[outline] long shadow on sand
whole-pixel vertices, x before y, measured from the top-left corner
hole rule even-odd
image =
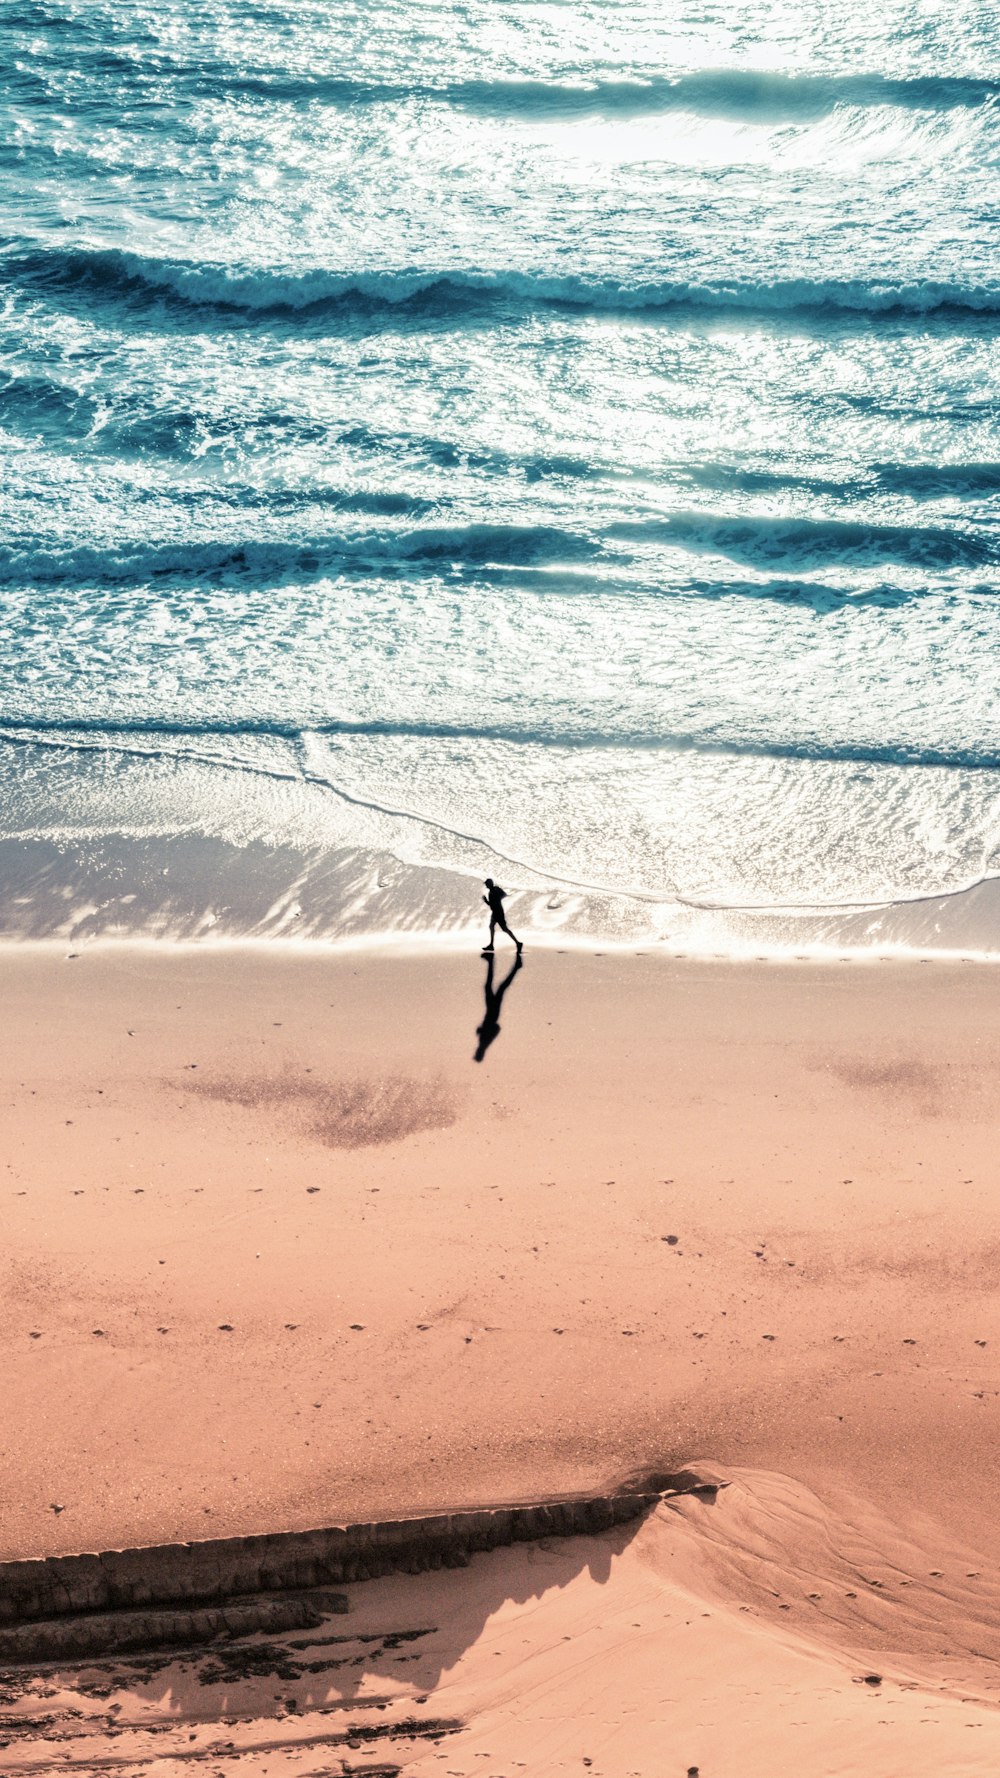
[[[499,984],[495,985],[495,958],[492,953],[488,954],[484,990],[484,1014],[482,1022],[477,1028],[478,1045],[473,1057],[476,1062],[482,1062],[488,1049],[500,1033],[500,1015],[504,997],[523,964],[522,954],[518,952],[509,972]]]

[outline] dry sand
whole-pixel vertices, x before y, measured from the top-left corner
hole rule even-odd
[[[997,1708],[998,1572],[968,1571],[968,1552],[946,1538],[936,1554],[945,1567],[928,1570],[928,1552],[860,1499],[839,1516],[788,1477],[718,1470],[719,1494],[665,1502],[640,1528],[476,1556],[467,1571],[392,1578],[351,1587],[349,1617],[334,1616],[313,1632],[219,1644],[181,1656],[168,1653],[0,1675],[0,1729],[5,1775],[45,1772],[184,1778],[192,1763],[219,1778],[327,1778],[341,1774],[514,1778],[516,1773],[603,1778],[779,1778],[950,1778],[994,1773],[1000,1763],[1000,1712]]]
[[[591,1771],[654,1778],[699,1763],[702,1778],[995,1771],[1000,1759],[993,1681],[999,1538],[993,1499],[998,1401],[1000,1204],[995,1190],[1000,977],[991,967],[916,963],[738,965],[613,954],[534,952],[506,991],[499,1038],[475,1065],[485,968],[479,958],[266,947],[7,948],[2,954],[6,1015],[0,1039],[3,1366],[0,1556],[305,1525],[574,1492],[699,1458],[739,1469],[712,1509],[670,1510],[587,1558],[580,1545],[486,1557],[488,1610],[475,1573],[351,1589],[356,1620],[432,1588],[452,1635],[427,1711],[472,1725],[406,1760],[413,1771]],[[859,1684],[877,1650],[882,1686]],[[531,1655],[497,1658],[504,1636]],[[414,1665],[412,1696],[436,1683]],[[547,1582],[525,1591],[525,1561]],[[356,1769],[378,1770],[374,1743]]]

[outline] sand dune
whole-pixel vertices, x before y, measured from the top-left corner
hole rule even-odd
[[[971,1551],[935,1539],[928,1545],[859,1498],[834,1508],[787,1476],[697,1464],[719,1490],[666,1499],[638,1528],[478,1555],[466,1571],[386,1578],[349,1588],[350,1612],[311,1632],[232,1641],[185,1656],[133,1656],[87,1668],[47,1668],[31,1681],[5,1674],[0,1715],[6,1773],[106,1771],[170,1778],[207,1761],[215,1774],[430,1773],[507,1778],[516,1771],[622,1778],[697,1771],[701,1778],[818,1778],[985,1773],[1000,1760],[997,1664],[1000,1573],[984,1563],[970,1576]]]

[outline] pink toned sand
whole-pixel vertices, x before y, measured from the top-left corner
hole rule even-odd
[[[173,949],[122,944],[80,953],[12,946],[3,952],[6,1013],[0,1043],[3,1156],[1,1556],[46,1553],[316,1524],[583,1492],[694,1460],[725,1467],[717,1502],[663,1508],[637,1532],[476,1559],[468,1573],[352,1588],[352,1627],[411,1610],[436,1613],[446,1645],[399,1672],[402,1692],[467,1725],[438,1747],[415,1748],[402,1771],[574,1772],[654,1778],[698,1764],[702,1778],[989,1772],[1000,1763],[996,1632],[1000,1543],[993,1500],[998,1380],[996,1139],[1000,979],[991,968],[932,963],[732,965],[618,955],[532,953],[506,993],[499,1036],[480,1066],[471,1061],[483,1008],[480,959],[255,947]],[[287,1750],[245,1755],[239,1771],[305,1770]]]

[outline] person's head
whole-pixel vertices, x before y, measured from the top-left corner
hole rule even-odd
[[[488,889],[492,889],[494,887],[494,883],[493,879],[487,877],[485,880],[485,885]]]

